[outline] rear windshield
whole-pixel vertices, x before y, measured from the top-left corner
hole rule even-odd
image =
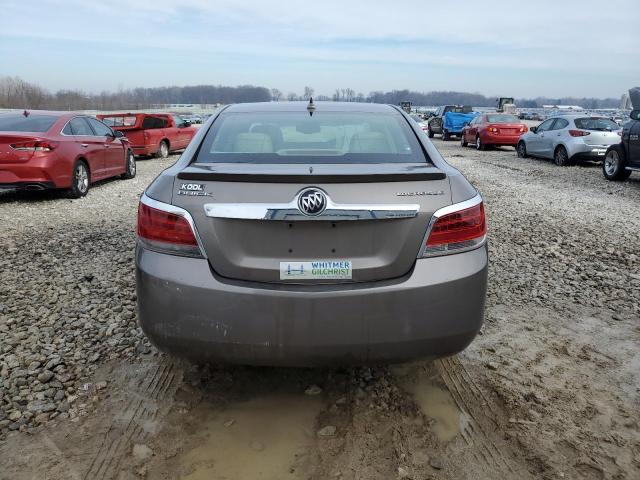
[[[112,127],[135,126],[136,122],[136,116],[113,116],[111,117],[106,117],[102,118],[102,122]]]
[[[579,118],[574,121],[577,128],[586,130],[605,131],[612,131],[619,130],[621,127],[615,122],[609,119],[603,118]]]
[[[0,131],[21,132],[45,132],[50,129],[59,117],[48,115],[33,115],[25,116],[22,114],[7,114],[5,115],[0,115]]]
[[[205,138],[196,159],[197,163],[251,163],[268,164],[325,163],[358,164],[389,163],[425,163],[426,159],[418,140],[404,117],[397,113],[383,114],[332,112],[317,112],[312,117],[306,112],[258,112],[254,113],[229,113],[220,115]]]
[[[514,115],[502,114],[498,115],[487,115],[487,119],[488,123],[519,123],[520,121],[518,117]]]

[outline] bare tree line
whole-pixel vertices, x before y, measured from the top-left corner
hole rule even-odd
[[[121,89],[115,92],[88,93],[78,90],[60,90],[53,93],[39,86],[16,77],[0,77],[0,108],[19,108],[65,110],[91,110],[143,109],[159,105],[180,104],[221,104],[245,102],[262,102],[271,100],[271,92],[265,87],[246,85],[234,87],[206,85],[175,87],[138,88],[125,90]]]
[[[409,90],[375,91],[366,95],[351,88],[337,88],[331,96],[320,94],[316,95],[313,87],[305,86],[301,95],[294,92],[284,93],[276,88],[268,89],[264,87],[248,85],[234,87],[207,85],[140,88],[90,94],[79,90],[61,90],[53,92],[17,77],[0,77],[0,108],[20,108],[66,110],[99,110],[140,109],[173,104],[202,104],[279,101],[307,101],[313,97],[315,101],[335,101],[398,104],[402,101],[410,101],[413,105],[432,106],[451,104],[461,104],[475,106],[495,106],[497,99],[476,93],[447,91],[419,92]],[[564,105],[577,105],[586,108],[618,108],[620,101],[614,98],[601,99],[593,98],[553,98],[540,97],[533,99],[519,99],[515,102],[521,107],[530,108],[540,107],[545,104]]]

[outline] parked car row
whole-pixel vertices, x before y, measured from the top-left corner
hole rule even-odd
[[[604,177],[610,180],[623,180],[629,177],[633,171],[640,171],[640,108],[634,109],[630,115],[631,119],[620,122],[603,115],[591,115],[587,113],[558,113],[547,118],[537,126],[529,127],[520,120],[528,116],[503,113],[476,113],[469,107],[450,105],[438,107],[435,115],[427,121],[416,115],[410,115],[432,139],[438,133],[444,142],[454,135],[459,135],[461,147],[473,146],[478,150],[508,146],[515,147],[518,157],[524,158],[529,156],[553,160],[556,165],[565,166],[581,160],[602,161]],[[635,100],[634,107],[640,107],[640,89],[632,89],[629,96]]]
[[[189,122],[173,114],[122,113],[98,115],[94,117],[78,113],[25,110],[21,113],[0,114],[0,189],[23,189],[28,190],[67,189],[71,197],[78,198],[86,195],[92,183],[111,177],[134,178],[136,171],[136,156],[156,156],[164,159],[172,152],[186,148],[197,131]]]

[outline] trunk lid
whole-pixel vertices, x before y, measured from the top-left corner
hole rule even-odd
[[[503,135],[510,136],[522,134],[521,130],[524,125],[522,124],[510,124],[494,123],[487,126],[490,127],[494,127],[498,129],[497,135]]]
[[[582,137],[587,145],[600,146],[607,146],[614,145],[620,143],[621,139],[620,135],[615,131],[607,131],[587,130],[591,134]]]
[[[212,269],[221,276],[240,280],[274,283],[331,283],[376,281],[399,277],[410,271],[414,264],[432,214],[435,210],[451,203],[450,186],[445,174],[432,166],[424,164],[362,165],[283,165],[219,164],[214,166],[190,166],[179,174],[174,183],[173,203],[189,211],[193,217]],[[353,267],[349,275],[338,278],[314,278],[287,276],[281,273],[283,268],[302,268],[301,263],[319,261],[347,263]],[[297,195],[310,186],[326,194],[326,209],[319,216],[305,216],[298,210]]]
[[[34,141],[44,141],[45,139],[37,134],[32,134],[17,132],[2,132],[0,135],[0,164],[7,163],[20,163],[27,162],[34,156],[34,152],[27,152],[14,149],[11,145]]]

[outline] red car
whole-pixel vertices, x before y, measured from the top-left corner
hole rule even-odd
[[[464,148],[469,144],[473,144],[479,150],[483,150],[487,148],[501,146],[511,146],[516,147],[520,136],[528,131],[527,125],[523,124],[516,115],[501,113],[488,113],[479,115],[463,128],[461,139],[461,144]]]
[[[170,152],[186,148],[197,131],[196,127],[191,127],[191,123],[175,115],[168,113],[118,113],[100,115],[96,116],[115,130],[123,133],[128,139],[136,156],[143,156],[154,155],[160,158],[166,158]]]
[[[52,188],[57,189],[69,189],[71,197],[78,198],[86,195],[91,183],[111,177],[133,178],[136,173],[136,162],[129,144],[122,134],[114,131],[106,125],[92,117],[76,113],[39,111],[26,111],[22,113],[0,114],[0,189],[16,189],[39,190]]]

